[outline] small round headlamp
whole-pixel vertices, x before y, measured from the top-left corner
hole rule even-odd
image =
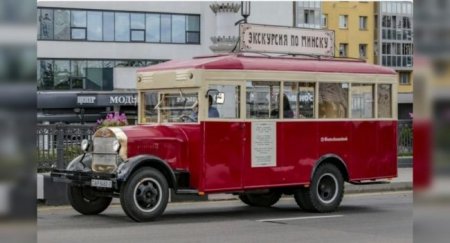
[[[113,143],[113,151],[118,152],[119,152],[121,146],[119,140],[115,140]]]
[[[85,139],[83,139],[81,143],[81,149],[85,152],[87,152],[89,148],[90,144],[89,140]]]

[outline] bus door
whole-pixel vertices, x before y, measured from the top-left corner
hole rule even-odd
[[[245,124],[241,118],[242,114],[241,109],[241,85],[230,81],[223,84],[213,84],[209,85],[207,95],[203,96],[205,103],[204,110],[205,108],[204,135],[204,159],[205,191],[226,190],[234,190],[242,188],[242,162],[244,154],[244,148],[245,136],[244,138]]]

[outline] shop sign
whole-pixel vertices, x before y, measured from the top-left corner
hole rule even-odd
[[[299,54],[323,56],[334,56],[334,31],[327,30],[274,26],[247,24],[240,24],[240,51],[245,52],[277,53],[284,54]]]

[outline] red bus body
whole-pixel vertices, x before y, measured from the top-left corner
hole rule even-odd
[[[397,146],[396,141],[397,121],[331,121],[293,122],[279,121],[277,125],[277,167],[251,168],[251,122],[203,122],[193,125],[146,125],[122,128],[128,138],[128,157],[144,154],[152,154],[166,161],[174,169],[188,170],[190,174],[190,186],[201,192],[209,193],[292,186],[305,184],[309,184],[314,165],[324,156],[332,154],[340,157],[346,165],[348,172],[348,180],[352,182],[376,179],[397,177]],[[349,137],[347,142],[330,142],[320,141],[324,137]]]
[[[128,157],[144,154],[150,154],[158,157],[167,162],[173,170],[183,170],[189,172],[189,181],[190,187],[204,193],[229,192],[256,189],[309,185],[315,165],[328,155],[342,159],[346,171],[345,180],[356,183],[367,180],[384,179],[397,177],[397,119],[385,120],[381,119],[361,120],[356,119],[334,120],[276,120],[276,166],[255,168],[251,166],[251,121],[202,121],[196,124],[163,124],[141,125],[122,128],[128,139]],[[383,67],[352,61],[317,60],[305,59],[277,59],[253,57],[232,56],[219,56],[182,61],[173,61],[141,69],[138,72],[150,72],[181,69],[246,70],[296,71],[307,72],[394,75],[394,71]],[[333,138],[347,138],[340,141],[333,140]]]

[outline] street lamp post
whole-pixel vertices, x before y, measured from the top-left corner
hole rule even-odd
[[[241,22],[246,23],[247,23],[247,19],[250,15],[251,11],[250,12],[251,6],[251,2],[249,1],[241,1],[241,15],[243,18],[235,23],[235,25],[237,25],[241,23]]]
[[[244,19],[244,23],[247,23],[247,19],[250,15],[251,2],[249,1],[241,1],[241,15],[242,15]]]

